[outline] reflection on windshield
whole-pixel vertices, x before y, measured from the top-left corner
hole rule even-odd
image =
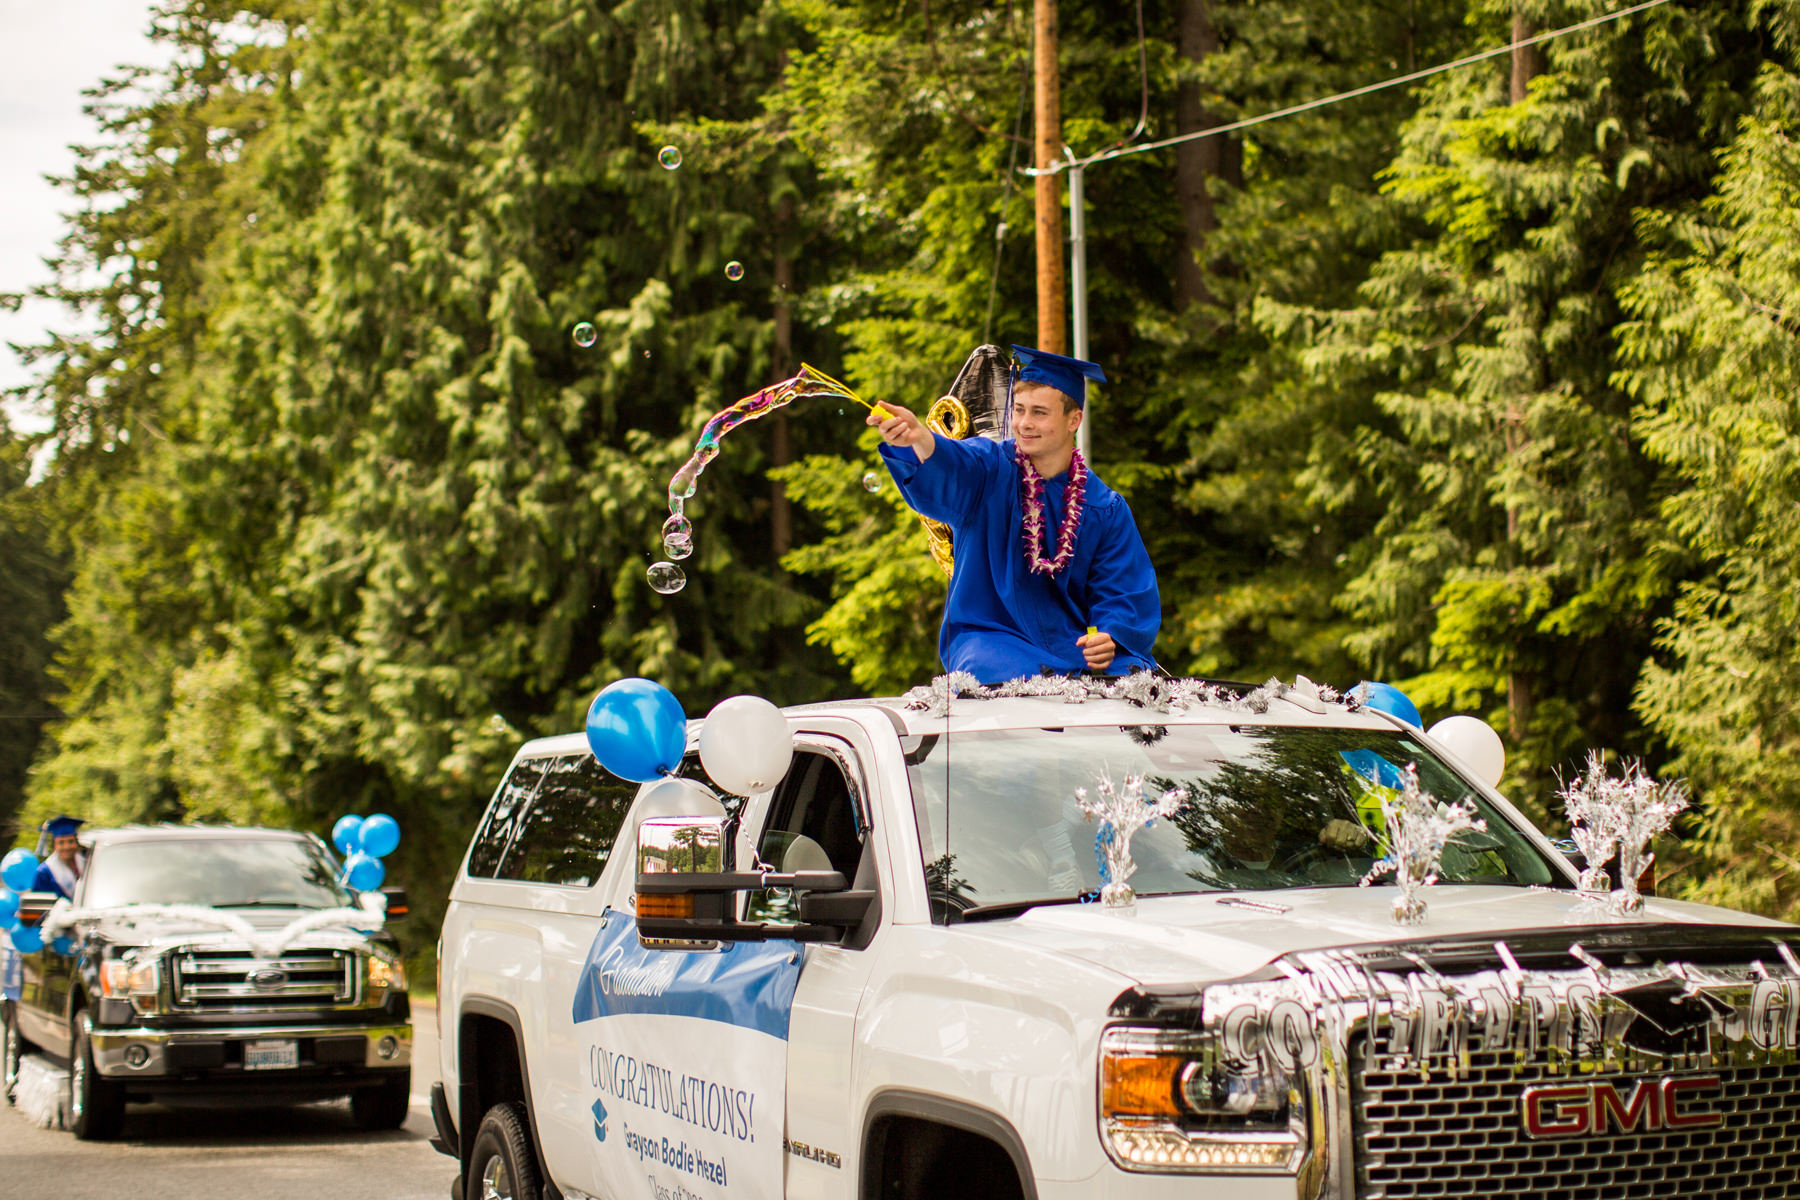
[[[1137,870],[1130,882],[1139,895],[1357,884],[1387,851],[1381,801],[1399,787],[1402,766],[1416,763],[1422,788],[1442,803],[1469,800],[1488,824],[1487,832],[1464,832],[1447,847],[1439,881],[1548,886],[1562,878],[1532,844],[1416,738],[1396,732],[1272,727],[1145,725],[1022,730],[928,738],[908,766],[927,854],[927,883],[937,917],[978,907],[1084,896],[1101,886],[1094,827],[1076,805],[1075,789],[1140,773],[1150,794],[1176,789],[1185,799],[1177,815],[1141,830],[1131,843]]]
[[[271,907],[281,905],[310,908],[340,907],[351,902],[351,894],[337,884],[332,862],[317,845],[303,840],[265,839],[226,840],[212,839],[175,839],[106,844],[95,851],[89,869],[83,907],[109,907],[133,903]]]

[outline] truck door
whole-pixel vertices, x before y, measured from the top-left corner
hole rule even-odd
[[[858,1116],[851,1102],[855,1018],[867,981],[878,935],[865,933],[840,945],[816,944],[803,947],[804,965],[795,994],[787,1044],[786,1195],[795,1200],[851,1196],[856,1186]],[[747,822],[761,815],[761,828],[750,831],[760,860],[779,870],[831,869],[839,871],[858,888],[878,889],[878,841],[872,834],[872,805],[863,763],[871,760],[865,736],[852,722],[832,720],[797,735],[795,761],[764,809],[746,814]],[[745,919],[797,919],[778,910],[791,901],[783,894],[752,894]]]

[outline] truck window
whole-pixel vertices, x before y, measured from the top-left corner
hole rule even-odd
[[[502,878],[569,886],[588,886],[597,881],[639,786],[606,773],[590,753],[565,755],[550,761],[504,856],[499,871]]]
[[[863,833],[859,828],[850,787],[838,763],[828,755],[799,749],[771,804],[770,818],[757,843],[761,860],[779,871],[836,870],[853,881],[861,858]],[[746,920],[793,921],[792,897],[785,892],[750,892]]]
[[[539,784],[547,760],[541,759],[520,759],[512,768],[494,799],[473,842],[469,857],[468,876],[484,878],[496,878],[507,846],[511,840],[518,821]]]

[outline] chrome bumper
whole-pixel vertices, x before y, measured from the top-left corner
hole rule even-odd
[[[95,1067],[102,1076],[113,1078],[151,1078],[170,1075],[169,1050],[185,1044],[243,1043],[262,1039],[291,1041],[358,1036],[365,1038],[363,1062],[337,1062],[328,1065],[374,1069],[408,1067],[412,1057],[412,1029],[410,1023],[386,1023],[378,1025],[326,1025],[243,1027],[203,1031],[138,1028],[92,1030],[91,1041]],[[266,1074],[273,1082],[288,1072],[283,1067],[262,1072],[243,1072],[241,1067],[235,1070],[245,1074]]]

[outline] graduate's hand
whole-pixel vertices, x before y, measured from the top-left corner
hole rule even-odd
[[[884,444],[897,447],[911,447],[921,463],[929,458],[935,449],[935,436],[923,420],[906,408],[885,400],[877,407],[886,411],[886,417],[872,410],[866,419],[866,424],[878,427]]]
[[[1111,664],[1117,652],[1116,644],[1109,634],[1101,632],[1087,634],[1077,639],[1077,645],[1081,647],[1085,661],[1090,669],[1103,670]]]

